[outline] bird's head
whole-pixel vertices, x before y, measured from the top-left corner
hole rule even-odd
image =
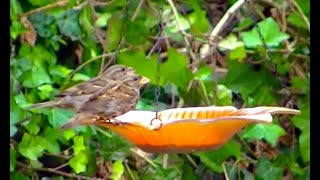
[[[142,87],[143,87],[149,83],[150,81],[149,79],[143,76],[136,74],[131,74],[125,81],[124,83],[129,86],[132,87],[139,89]]]
[[[111,66],[104,71],[101,75],[102,78],[110,80],[122,80],[126,79],[127,76],[135,73],[134,69],[131,68],[126,66],[117,64],[118,65],[115,65]]]

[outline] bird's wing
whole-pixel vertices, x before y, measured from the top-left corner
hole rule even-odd
[[[105,116],[118,116],[131,110],[134,109],[139,98],[139,94],[137,93],[122,92],[117,89],[110,88],[107,92],[92,99],[82,104],[81,111],[84,112],[93,112],[101,115],[102,114]],[[135,90],[129,89],[133,92]]]
[[[97,77],[90,80],[71,87],[65,90],[56,96],[75,96],[94,93],[98,91],[107,85],[109,82],[98,77]]]

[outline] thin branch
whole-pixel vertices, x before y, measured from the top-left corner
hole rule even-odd
[[[130,148],[130,151],[134,153],[145,160],[147,162],[155,168],[157,167],[157,164],[156,164],[151,160],[147,157],[138,151],[133,148]]]
[[[194,168],[198,169],[198,165],[196,163],[189,154],[185,154],[185,155],[190,162],[194,167]]]
[[[131,19],[133,21],[134,21],[140,11],[141,8],[144,2],[144,0],[140,0],[140,1]]]
[[[168,163],[169,155],[168,154],[164,154],[163,156],[163,160],[162,165],[163,169],[167,169],[168,167]]]
[[[111,4],[115,2],[117,0],[112,0],[108,1],[103,1],[105,2],[97,1],[93,1],[94,5],[94,6],[98,6],[103,7]]]
[[[210,34],[210,37],[213,37],[214,39],[218,36],[222,29],[229,19],[235,12],[237,10],[244,4],[246,0],[239,0],[235,3],[229,8],[221,19]],[[203,58],[209,55],[210,53],[210,47],[209,43],[203,46],[203,53],[201,53],[201,58]]]
[[[194,62],[196,59],[194,52],[192,50],[191,45],[186,35],[186,33],[182,28],[181,22],[180,22],[176,7],[175,6],[172,0],[167,0],[173,12],[174,16],[175,19],[179,30],[183,36],[184,40],[189,51],[191,57]]]
[[[225,163],[222,164],[222,165],[225,177],[226,180],[230,180],[228,176],[227,171],[225,167]]]
[[[78,179],[89,180],[97,180],[97,178],[92,178],[84,176],[72,174],[57,170],[55,170],[51,168],[33,168],[25,164],[18,161],[16,161],[16,164],[21,167],[28,169],[32,169],[37,171],[50,172],[48,173],[58,174],[66,177]]]
[[[92,58],[86,61],[75,69],[66,79],[64,85],[62,87],[63,90],[65,86],[70,80],[72,78],[74,74],[87,65],[92,62],[100,58],[105,57],[109,57],[114,55],[115,53],[116,52],[112,52],[110,53],[102,54]],[[127,49],[123,49],[119,51],[125,52],[123,51],[127,51]]]
[[[60,6],[64,6],[70,1],[66,0],[62,0],[55,3],[51,4],[50,4],[46,6],[40,7],[27,12],[21,15],[21,17],[25,16],[29,16],[36,13],[43,11],[44,11]]]
[[[291,0],[290,2],[295,6],[298,11],[299,14],[304,21],[307,26],[307,27],[310,32],[310,23],[308,19],[304,13],[301,8],[297,3],[295,0]]]

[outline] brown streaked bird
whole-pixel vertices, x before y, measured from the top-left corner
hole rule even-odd
[[[114,117],[125,113],[135,108],[136,104],[140,97],[140,88],[149,82],[147,78],[137,75],[133,69],[122,65],[114,65],[105,70],[102,74],[90,80],[74,86],[64,91],[57,95],[56,99],[46,102],[35,104],[26,109],[43,108],[52,108],[54,107],[70,109],[78,113],[68,122],[61,128],[69,128],[81,121],[82,118],[101,117],[105,118]]]
[[[92,96],[92,94],[104,88],[115,85],[120,81],[124,80],[126,78],[130,75],[134,74],[134,69],[121,65],[114,65],[105,70],[105,71],[96,77],[87,81],[81,83],[71,87],[65,90],[58,94],[54,100],[35,104],[31,106],[26,108],[27,110],[31,109],[40,108],[53,108],[55,107],[71,109],[71,110],[78,111],[80,107],[78,104],[84,103],[88,98]]]
[[[149,82],[149,79],[135,74],[134,75],[130,74],[126,79],[111,87],[101,89],[88,98],[86,102],[83,103],[79,109],[79,113],[72,118],[65,124],[60,128],[70,128],[74,126],[82,123],[82,120],[89,119],[93,121],[97,119],[101,118],[105,120],[111,119],[126,113],[127,112],[135,109],[137,103],[140,97],[140,88]]]

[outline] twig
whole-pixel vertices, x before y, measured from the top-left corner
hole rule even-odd
[[[131,19],[133,21],[134,21],[138,14],[144,2],[144,0],[140,0],[140,1]]]
[[[15,123],[14,125],[19,125],[30,120],[31,120],[31,116],[28,117],[22,120]]]
[[[57,171],[58,170],[69,165],[68,161],[67,163],[65,163],[57,167],[53,168],[53,170]]]
[[[223,163],[222,166],[224,173],[225,179],[228,180],[229,180],[229,179],[226,168],[225,167],[225,163]]]
[[[84,176],[72,174],[57,170],[55,170],[51,168],[42,168],[44,167],[38,168],[33,168],[25,164],[18,161],[16,161],[16,164],[24,168],[29,169],[33,169],[37,171],[50,172],[48,173],[58,174],[66,177],[79,179],[90,180],[96,180],[99,178],[92,178]]]
[[[27,12],[21,15],[21,17],[25,16],[29,16],[36,13],[47,10],[60,6],[64,6],[70,1],[66,0],[62,0],[57,2],[56,3],[50,4],[46,6],[40,7]]]
[[[145,160],[147,162],[155,168],[158,166],[151,160],[147,157],[146,157],[142,154],[137,151],[133,148],[130,148],[130,151],[134,153]]]
[[[108,1],[103,1],[105,2],[98,1],[94,1],[93,0],[94,6],[101,6],[101,7],[109,5],[115,2],[117,0],[112,0]]]
[[[89,1],[87,1],[89,0],[85,1],[78,5],[72,8],[75,10],[80,10],[87,5]]]
[[[130,174],[131,179],[135,180],[135,178],[127,162],[125,160],[124,162],[125,168],[127,169],[129,176]]]
[[[102,47],[103,51],[102,53],[104,54],[106,52],[105,47],[105,43],[103,37],[100,36],[99,31],[100,30],[98,26],[97,28],[96,22],[97,16],[95,10],[95,8],[93,2],[94,1],[88,0],[89,1],[89,5],[91,10],[92,19],[93,25],[94,33],[96,37],[100,43]],[[105,57],[103,57],[101,58],[100,67],[100,73],[102,73],[103,69],[104,69]]]
[[[163,160],[162,165],[163,169],[167,169],[168,165],[169,154],[168,156],[168,154],[164,154],[163,156]]]
[[[172,0],[167,0],[173,12],[174,16],[175,19],[179,30],[183,36],[184,38],[184,40],[189,51],[191,59],[194,61],[196,60],[196,58],[194,52],[192,50],[191,45],[186,35],[186,33],[182,28],[181,22],[180,22],[176,7],[175,6]]]
[[[192,158],[189,154],[185,154],[185,155],[190,162],[194,167],[194,168],[198,169],[198,167],[194,160]]]
[[[221,19],[210,34],[210,37],[213,37],[215,39],[217,37],[224,26],[229,19],[235,12],[237,10],[245,3],[245,0],[239,0],[235,3],[229,8]],[[203,58],[209,55],[210,53],[210,47],[209,43],[203,46],[203,53],[201,53],[201,58]]]
[[[295,0],[291,0],[290,2],[295,6],[299,13],[299,14],[304,21],[307,26],[307,27],[310,32],[310,23],[308,19],[304,13],[301,8],[296,2]]]
[[[97,131],[109,138],[113,137],[112,136],[111,134],[106,132],[106,131],[99,127],[98,126]]]
[[[115,53],[116,52],[112,52],[110,53],[102,54],[92,58],[86,61],[75,69],[66,79],[64,84],[61,89],[64,89],[65,85],[67,84],[76,72],[77,72],[88,64],[102,57],[109,57],[114,55]],[[127,49],[121,49],[123,50],[119,50],[123,52],[127,51]]]
[[[256,155],[253,150],[249,147],[247,143],[242,140],[239,134],[238,134],[235,136],[242,145],[248,150],[250,154],[256,158]]]

